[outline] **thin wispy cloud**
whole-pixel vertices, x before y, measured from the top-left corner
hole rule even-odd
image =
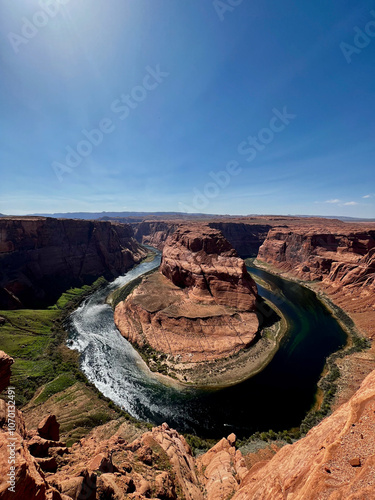
[[[361,198],[366,199],[373,197],[373,195],[372,194],[369,194],[365,195]]]
[[[322,203],[327,204],[336,205],[340,207],[347,206],[354,206],[359,205],[359,203],[355,201],[347,201],[345,202],[339,199],[330,199],[323,202],[314,202],[317,203]]]

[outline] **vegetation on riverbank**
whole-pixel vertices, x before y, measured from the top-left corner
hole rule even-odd
[[[0,311],[1,320],[0,329],[0,349],[13,357],[11,384],[15,387],[17,408],[24,410],[27,419],[35,415],[43,417],[47,409],[52,412],[56,409],[65,416],[59,418],[61,425],[60,432],[67,437],[69,445],[85,435],[93,428],[110,420],[120,418],[146,430],[149,425],[141,423],[116,406],[112,401],[102,395],[87,379],[79,367],[79,353],[68,348],[66,342],[68,334],[64,327],[69,316],[85,298],[106,285],[107,281],[101,277],[91,286],[85,286],[68,290],[59,298],[56,304],[44,310],[28,310]],[[68,409],[64,411],[65,404],[69,402]]]
[[[65,378],[65,385],[69,379],[72,383],[77,380],[85,380],[78,367],[78,355],[66,347],[67,333],[64,328],[64,323],[69,315],[79,304],[86,297],[106,284],[107,282],[104,278],[100,278],[91,286],[85,286],[68,290],[60,297],[55,305],[43,310],[26,310],[0,311],[0,315],[5,320],[0,329],[0,348],[14,358],[15,362],[12,368],[11,384],[16,387],[16,402],[19,407],[24,405],[31,399],[38,388],[65,374],[69,376]]]
[[[108,304],[110,304],[113,309],[114,310],[119,303],[125,300],[136,287],[142,282],[143,278],[155,272],[158,269],[156,268],[145,273],[131,281],[122,287],[116,290],[109,295],[106,300]]]
[[[89,382],[79,369],[78,353],[67,348],[66,343],[67,334],[64,327],[67,318],[87,296],[107,284],[106,280],[101,278],[92,285],[68,290],[59,299],[55,305],[45,310],[0,311],[0,316],[4,317],[4,323],[0,325],[0,348],[15,358],[11,383],[16,386],[18,407],[24,406],[35,395],[32,402],[33,408],[55,401],[57,405],[69,403],[72,414],[70,419],[62,423],[62,433],[71,431],[70,444],[79,439],[94,427],[109,420],[120,417],[131,422],[137,427],[148,428],[147,424],[138,422],[120,409],[104,396]],[[331,303],[335,316],[350,329],[350,345],[328,357],[324,375],[318,384],[324,395],[320,406],[311,410],[301,424],[300,428],[278,432],[271,430],[264,432],[257,432],[237,445],[242,447],[251,443],[272,442],[292,443],[330,414],[340,375],[340,371],[336,363],[338,359],[353,353],[363,351],[369,347],[369,341],[361,337],[357,332],[353,321],[342,311]],[[159,359],[158,353],[150,351],[146,346],[141,353],[152,369],[166,375],[173,376],[166,363],[166,356]],[[206,440],[188,434],[187,439],[192,448],[197,452],[210,448],[217,440]],[[143,278],[143,276],[134,280],[115,292],[119,293],[119,301],[128,295]],[[79,397],[86,403],[86,409],[75,412],[74,406]]]

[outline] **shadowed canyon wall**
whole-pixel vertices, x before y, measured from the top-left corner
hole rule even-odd
[[[0,308],[38,307],[53,304],[68,287],[90,284],[100,276],[112,279],[130,268],[145,256],[146,252],[134,238],[133,230],[130,225],[92,221],[44,218],[13,217],[0,219]]]

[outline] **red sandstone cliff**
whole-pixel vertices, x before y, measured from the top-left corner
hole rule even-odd
[[[164,247],[160,271],[144,279],[141,285],[137,287],[125,301],[118,304],[115,310],[115,322],[122,335],[139,346],[149,345],[157,351],[171,355],[176,360],[184,362],[196,362],[214,360],[227,357],[248,346],[255,338],[258,327],[258,319],[255,310],[257,291],[255,283],[247,272],[244,262],[237,255],[235,251],[219,231],[208,227],[182,226],[169,237]]]
[[[298,226],[271,229],[258,254],[258,259],[274,266],[279,270],[306,281],[318,280],[320,289],[328,293],[331,299],[339,306],[349,313],[359,327],[370,337],[375,336],[375,225],[366,225],[361,224],[351,225],[330,221],[325,229],[322,225],[312,224],[306,225],[302,223]]]
[[[358,392],[335,412],[310,431],[305,438],[292,445],[285,446],[267,463],[259,463],[255,465],[241,483],[241,488],[232,500],[245,500],[252,499],[273,500],[296,499],[307,500],[370,499],[374,498],[375,486],[375,370],[363,382]]]
[[[160,250],[162,250],[167,239],[179,226],[179,222],[167,221],[147,221],[147,220],[140,223],[134,225],[134,231],[135,237],[140,243],[149,245],[154,247]]]
[[[240,311],[254,310],[257,291],[255,283],[248,273],[244,261],[240,258],[229,242],[225,239],[220,231],[206,227],[199,226],[190,228],[182,227],[174,232],[168,239],[164,248],[160,270],[171,282],[180,287],[189,289],[189,296],[198,301],[204,301],[235,308]]]
[[[109,279],[113,278],[124,272],[142,259],[146,254],[145,250],[136,242],[130,225],[93,221],[27,217],[11,218],[5,217],[0,219],[0,308],[36,307],[53,304],[62,292],[72,286],[80,286],[91,283],[101,275]]]
[[[242,258],[253,257],[257,256],[260,247],[266,238],[268,233],[272,226],[271,227],[272,222],[261,224],[254,223],[250,221],[246,222],[237,222],[221,221],[219,222],[210,222],[208,226],[217,229],[221,231],[223,235],[231,244]]]

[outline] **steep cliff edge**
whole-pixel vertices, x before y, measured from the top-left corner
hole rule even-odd
[[[309,432],[306,436],[292,445],[285,446],[269,461],[257,462],[249,471],[247,457],[235,447],[236,437],[233,433],[196,459],[183,436],[165,424],[144,433],[137,432],[125,419],[113,420],[92,430],[89,435],[68,449],[59,439],[58,416],[46,415],[36,428],[31,430],[26,427],[22,413],[15,410],[15,426],[10,435],[8,423],[9,410],[4,400],[0,400],[0,497],[6,499],[70,500],[84,497],[93,500],[112,498],[120,500],[154,498],[162,500],[175,500],[182,498],[189,500],[240,500],[257,499],[270,500],[301,499],[305,500],[372,499],[375,483],[375,370],[364,381],[358,391],[351,399]],[[0,387],[4,389],[10,374],[10,360],[4,353],[0,351]],[[15,448],[9,449],[9,437],[14,438]],[[14,457],[14,470],[8,461],[10,454]],[[12,486],[15,493],[9,490]]]
[[[269,224],[259,224],[248,222],[226,222],[210,222],[208,226],[220,230],[224,236],[231,244],[242,258],[256,257],[261,246],[266,238],[268,233],[272,226]]]
[[[149,346],[157,352],[165,354],[176,368],[176,363],[181,363],[181,370],[189,362],[192,369],[194,363],[214,361],[228,357],[249,346],[255,339],[259,324],[256,312],[257,289],[255,283],[249,275],[243,261],[219,231],[208,227],[182,226],[169,237],[164,247],[160,270],[152,275],[145,278],[126,300],[118,304],[115,310],[115,323],[120,331],[128,340],[142,348]]]
[[[104,276],[109,280],[124,272],[142,259],[147,253],[136,241],[130,225],[105,222],[34,217],[5,217],[0,219],[0,309],[7,309],[23,307],[38,307],[53,304],[66,288],[91,283],[100,276]]]
[[[349,313],[357,325],[370,337],[374,337],[375,333],[375,225],[365,225],[331,224],[325,229],[321,226],[300,224],[300,226],[271,229],[258,254],[258,259],[275,267],[276,269],[306,281],[319,281],[315,288],[326,292],[335,303]]]
[[[194,227],[188,228],[182,227],[169,238],[164,249],[160,269],[163,275],[177,286],[188,289],[189,296],[196,301],[203,301],[232,307],[242,311],[251,311],[255,309],[257,290],[255,283],[248,273],[244,262],[238,255],[230,243],[225,239],[220,231],[206,227]]]
[[[310,431],[306,437],[292,445],[285,446],[267,463],[259,463],[254,466],[243,480],[240,488],[233,500],[261,499],[266,500],[282,500],[290,498],[308,500],[330,500],[346,498],[355,499],[374,499],[375,483],[375,370],[364,381],[355,395],[335,412]]]
[[[69,448],[60,440],[58,419],[52,414],[46,415],[35,429],[27,429],[22,412],[16,410],[11,402],[12,390],[8,390],[7,395],[10,405],[4,400],[0,398],[0,498],[6,500],[71,500],[84,499],[95,500],[112,499],[123,500],[131,498],[141,500],[148,498],[157,498],[161,500],[176,500],[181,497],[190,500],[203,500],[204,496],[195,469],[195,461],[186,440],[174,430],[164,424],[142,434],[124,419],[114,420],[96,428],[87,436]],[[4,352],[0,351],[0,388],[4,390],[10,377],[10,365],[12,361]]]

